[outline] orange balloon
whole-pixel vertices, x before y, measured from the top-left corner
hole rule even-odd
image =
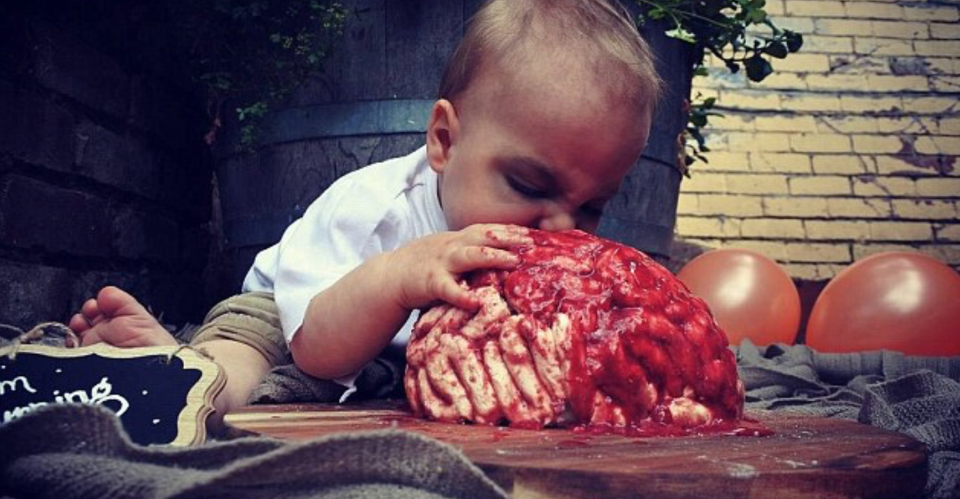
[[[774,343],[792,343],[795,339],[800,320],[801,308],[799,294],[791,278],[776,262],[762,254],[751,250],[732,248],[724,248],[707,252],[688,262],[678,273],[679,279],[686,284],[691,291],[705,300],[719,325],[726,333],[730,344],[737,345],[746,337],[758,345],[766,345]]]
[[[817,350],[827,352],[850,352],[870,350],[895,350],[911,355],[942,356],[960,355],[960,275],[942,262],[924,254],[908,252],[886,252],[872,255],[856,262],[837,274],[822,291],[811,312],[806,331],[806,344]]]

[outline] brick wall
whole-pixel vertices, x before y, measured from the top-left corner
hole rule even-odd
[[[164,38],[156,8],[134,4],[120,8],[106,1],[66,2],[18,0],[7,6],[0,20],[0,177],[0,322],[27,328],[39,321],[64,320],[105,283],[124,286],[170,321],[200,320],[207,305],[202,277],[207,257],[211,172],[201,140],[204,119],[198,100]]]
[[[732,246],[756,249],[780,262],[798,280],[826,280],[857,259],[876,252],[901,249],[922,251],[960,269],[960,32],[960,4],[955,1],[909,1],[767,0],[767,9],[778,25],[803,33],[804,45],[801,52],[773,62],[776,72],[759,85],[714,64],[709,77],[695,78],[693,95],[714,96],[726,117],[710,120],[708,164],[698,163],[682,186],[677,227],[681,240],[710,247]]]

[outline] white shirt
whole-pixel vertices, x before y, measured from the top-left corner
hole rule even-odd
[[[284,336],[289,345],[302,323],[309,303],[313,297],[372,256],[396,249],[414,239],[448,230],[439,199],[437,174],[428,165],[425,146],[412,153],[362,168],[340,178],[309,206],[302,218],[292,223],[285,231],[279,243],[259,253],[244,280],[243,291],[273,291],[278,308]],[[416,318],[414,312],[391,342],[392,347],[405,347]],[[356,375],[337,380],[351,389]]]

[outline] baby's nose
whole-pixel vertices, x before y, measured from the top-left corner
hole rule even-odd
[[[540,220],[539,227],[541,230],[548,231],[557,231],[568,230],[576,228],[576,220],[572,215],[564,211],[560,211],[546,216]]]

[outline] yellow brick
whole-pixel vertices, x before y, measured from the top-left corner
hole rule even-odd
[[[786,250],[786,260],[793,262],[850,262],[850,250],[848,244],[831,243],[788,243]]]
[[[738,153],[719,151],[711,151],[705,154],[707,161],[706,163],[700,162],[696,163],[692,168],[697,172],[703,171],[720,172],[724,172],[728,171],[737,172],[744,172],[749,171],[750,167],[747,153],[737,152]]]
[[[741,239],[733,242],[726,243],[724,247],[734,247],[752,250],[760,253],[776,261],[786,261],[786,244],[778,241]]]
[[[848,37],[824,36],[811,35],[804,38],[803,50],[807,53],[823,53],[846,54],[853,52],[853,44],[852,39]]]
[[[789,180],[789,187],[791,195],[818,195],[822,196],[839,195],[847,195],[851,194],[851,188],[849,178],[842,176],[810,176],[808,177],[794,177]]]
[[[904,16],[902,8],[899,5],[864,1],[850,1],[845,3],[848,17],[878,19],[900,19]]]
[[[949,58],[937,57],[928,57],[921,59],[926,63],[930,73],[938,75],[955,75],[960,73],[960,65],[956,64],[956,61]]]
[[[722,91],[718,100],[718,104],[728,108],[741,109],[768,110],[779,110],[781,106],[779,96],[774,93],[763,92],[757,93]]]
[[[757,196],[723,195],[717,195],[703,194],[699,196],[699,205],[700,215],[715,215],[739,217],[755,217],[763,215],[763,209],[761,205],[761,198]]]
[[[852,53],[877,56],[910,56],[916,54],[915,46],[911,41],[891,38],[877,38],[859,37],[854,40],[854,47]]]
[[[946,22],[957,21],[960,17],[958,14],[958,8],[953,6],[942,6],[918,4],[904,8],[905,19],[916,20]]]
[[[730,151],[789,151],[790,147],[790,141],[788,135],[781,133],[769,133],[765,132],[757,133],[742,133],[735,132],[727,134],[727,140]]]
[[[947,197],[956,198],[960,197],[960,178],[948,178],[940,177],[938,178],[930,178],[918,179],[916,182],[916,188],[917,192],[920,196],[937,197]]]
[[[814,19],[809,17],[790,16],[778,18],[775,22],[778,27],[800,33],[807,34],[814,32]],[[763,34],[768,36],[772,34],[772,31],[765,26],[761,26],[764,30]]]
[[[908,222],[869,221],[870,236],[874,241],[907,241],[928,240],[932,239],[933,234],[932,227],[929,223]]]
[[[841,100],[838,96],[828,95],[795,94],[791,95],[784,95],[781,100],[783,109],[790,111],[837,111],[841,110]]]
[[[921,136],[916,139],[914,146],[917,152],[923,154],[937,154],[960,155],[960,138],[953,136]]]
[[[721,174],[697,172],[692,172],[690,177],[683,180],[681,184],[681,191],[685,193],[718,192],[726,192],[726,176]]]
[[[850,137],[838,134],[795,134],[790,137],[790,143],[793,151],[804,152],[851,152],[851,147]]]
[[[891,156],[876,156],[877,169],[877,173],[881,175],[927,175],[937,173],[939,168],[939,159],[934,156],[905,156],[901,157]]]
[[[960,135],[960,118],[940,118],[938,121],[938,130],[940,134],[947,135]]]
[[[958,220],[958,214],[956,204],[953,200],[926,200],[916,199],[910,200],[896,199],[891,201],[894,213],[897,217],[905,219],[946,220]]]
[[[824,276],[819,273],[819,265],[815,264],[795,264],[791,263],[781,265],[781,268],[793,279],[797,279],[807,281],[829,280],[831,276]]]
[[[815,33],[822,35],[845,35],[868,36],[873,34],[873,25],[871,21],[867,20],[839,19],[815,19]]]
[[[820,132],[827,133],[851,133],[878,132],[877,118],[851,115],[837,117],[833,116],[826,116],[818,118],[820,125],[818,128]]]
[[[689,236],[696,237],[738,237],[740,221],[735,219],[725,218],[727,219],[678,216],[677,220],[676,229],[678,234],[685,237]]]
[[[787,180],[786,176],[773,174],[768,175],[760,174],[754,174],[736,175],[732,174],[727,176],[727,192],[739,194],[758,194],[765,195],[788,194],[788,189]]]
[[[960,54],[960,41],[954,40],[945,41],[943,40],[935,40],[931,41],[914,41],[915,54],[925,56],[934,56],[951,57]]]
[[[827,205],[826,198],[818,197],[794,197],[770,197],[764,198],[762,202],[763,214],[775,217],[815,217],[822,216],[826,213]]]
[[[740,229],[743,237],[768,238],[794,238],[803,233],[803,225],[802,221],[795,219],[751,218],[742,221]]]
[[[733,131],[753,131],[755,128],[754,124],[755,118],[749,115],[736,114],[732,113],[727,113],[722,116],[714,116],[709,118],[709,125],[716,130]]]
[[[817,132],[816,120],[811,116],[787,116],[779,115],[770,116],[762,115],[755,118],[755,126],[758,131],[786,131],[809,132]]]
[[[811,171],[809,156],[801,154],[785,153],[773,153],[753,152],[749,154],[750,160],[750,170],[759,172],[800,173],[810,173]]]
[[[806,90],[808,87],[805,76],[792,73],[773,73],[761,82],[748,82],[748,88],[759,90],[764,90],[768,91],[776,89],[783,90]]]
[[[884,199],[868,198],[826,198],[827,206],[827,213],[830,217],[847,218],[860,218],[869,219],[890,217],[892,211],[889,201]]]
[[[699,213],[698,194],[690,194],[681,192],[678,197],[677,214],[680,215],[695,215]]]
[[[960,92],[960,76],[945,76],[935,75],[930,78],[930,82],[931,90],[940,93],[955,93]]]
[[[808,220],[804,222],[805,232],[808,239],[817,240],[863,240],[869,238],[869,231],[867,222],[855,221],[832,220],[826,221]]]
[[[916,247],[904,244],[874,243],[867,243],[863,244],[853,244],[853,251],[855,260],[858,261],[870,255],[886,252],[901,252],[905,251],[909,252],[918,251]]]
[[[891,63],[889,57],[875,57],[866,55],[845,54],[841,55],[830,55],[831,72],[837,73],[868,74],[874,73],[879,74],[886,74],[890,72],[890,67]]]
[[[830,71],[829,56],[822,54],[814,54],[794,53],[783,59],[773,59],[771,62],[775,70],[775,74],[782,72],[814,73],[819,72],[825,73]]]
[[[917,188],[914,180],[905,178],[895,178],[868,176],[853,177],[854,195],[863,197],[876,196],[886,197],[895,196],[917,196]]]
[[[807,76],[806,80],[808,85],[811,90],[846,90],[861,91],[868,87],[868,80],[866,75],[854,74],[836,74],[822,75],[812,74]]]
[[[872,31],[879,37],[901,38],[914,40],[915,39],[924,39],[929,38],[929,30],[927,24],[918,22],[890,21],[872,21]]]
[[[953,224],[945,225],[936,230],[937,240],[944,241],[960,241],[960,224],[955,223]]]
[[[900,138],[895,136],[873,135],[852,135],[853,147],[853,151],[857,153],[867,154],[886,153],[897,153],[903,149],[903,144]]]
[[[830,155],[817,155],[812,158],[813,172],[819,175],[831,174],[838,175],[852,175],[861,174],[869,171],[867,161],[863,156],[847,154],[832,154]]]
[[[933,38],[944,39],[960,39],[960,24],[954,23],[931,23],[929,26],[931,35]]]
[[[867,75],[867,85],[866,90],[878,92],[927,91],[930,89],[928,79],[924,76],[888,75]]]
[[[877,131],[881,133],[903,133],[924,134],[934,132],[939,129],[936,122],[932,120],[926,120],[913,115],[909,117],[898,117],[894,118],[886,117],[879,117],[874,119],[877,126]]]
[[[822,17],[844,17],[845,13],[843,3],[839,1],[829,1],[787,0],[785,3],[785,13],[792,17],[799,16]]]
[[[960,101],[955,97],[933,97],[929,96],[919,97],[909,97],[905,96],[903,99],[903,109],[909,113],[942,114],[960,110]]]
[[[777,16],[781,15],[785,13],[783,0],[768,0],[765,5],[764,9],[768,15],[773,16]]]
[[[862,112],[875,113],[893,111],[899,111],[903,104],[900,98],[896,97],[849,96],[845,95],[840,98],[842,110],[850,112]]]

